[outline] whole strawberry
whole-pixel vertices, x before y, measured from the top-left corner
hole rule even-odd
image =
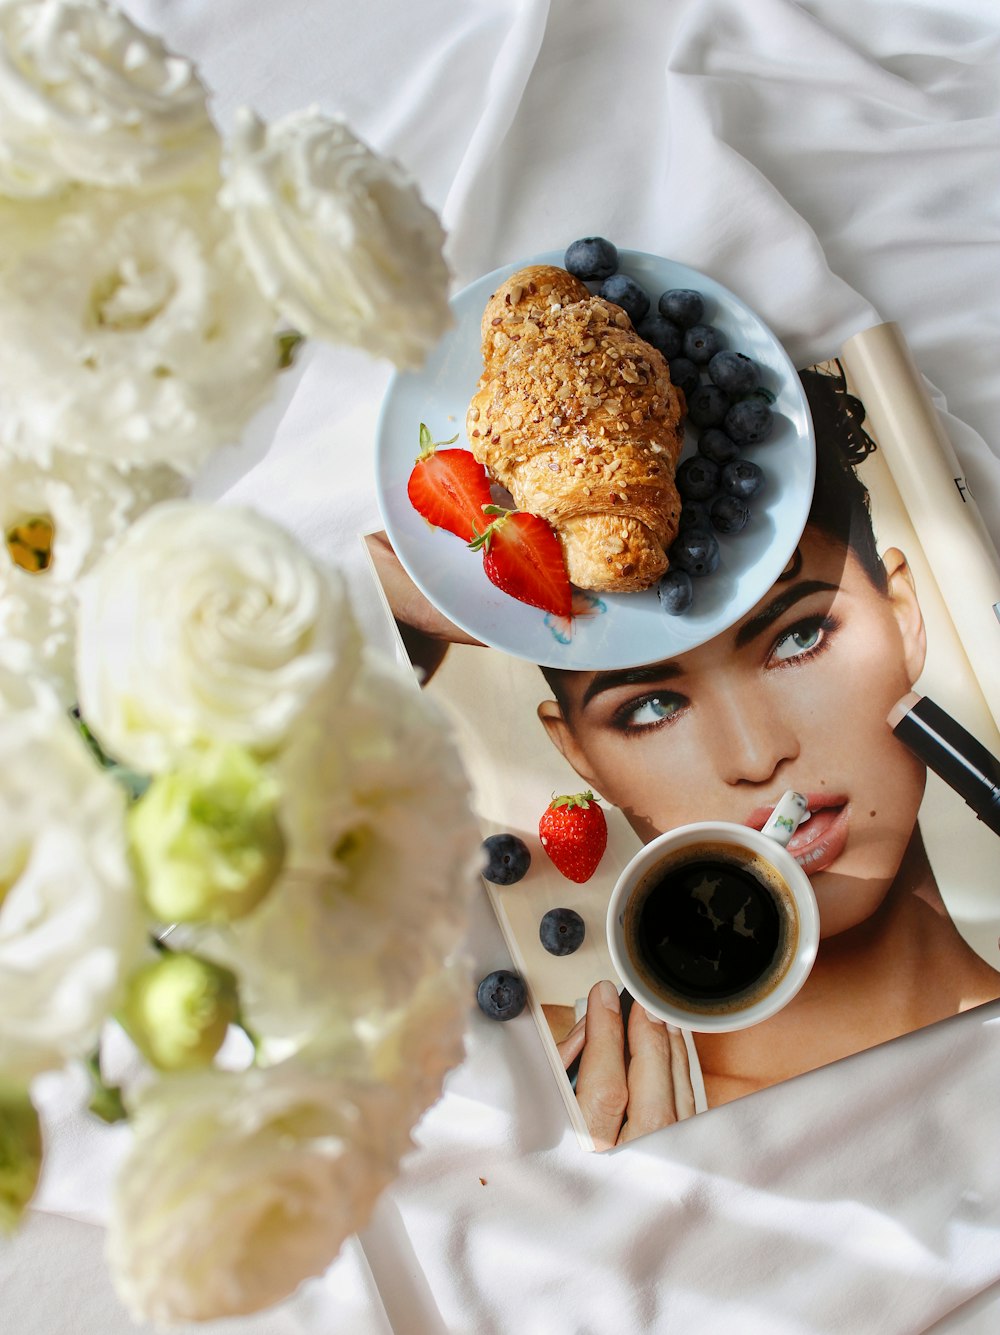
[[[543,849],[559,871],[567,878],[577,883],[583,883],[591,877],[599,864],[606,847],[608,834],[604,812],[590,791],[573,795],[554,797],[539,821],[539,835]]]

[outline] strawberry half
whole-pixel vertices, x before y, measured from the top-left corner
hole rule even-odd
[[[538,823],[542,848],[562,875],[577,883],[583,883],[593,875],[606,849],[608,834],[605,815],[590,790],[579,794],[554,797]]]
[[[484,570],[490,580],[504,592],[520,601],[563,617],[572,615],[572,593],[559,540],[547,522],[540,517],[527,512],[511,511],[495,505],[485,505],[484,514],[495,517],[482,533],[476,532],[469,546],[484,553]]]
[[[407,496],[414,508],[433,526],[445,529],[466,540],[476,533],[476,526],[482,522],[483,507],[491,503],[490,480],[485,468],[468,450],[439,448],[453,444],[458,437],[439,443],[434,442],[426,425],[420,423],[420,453],[407,483]]]

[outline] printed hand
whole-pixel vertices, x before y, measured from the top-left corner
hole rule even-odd
[[[477,645],[481,643],[461,630],[441,614],[418,589],[400,562],[385,533],[369,534],[366,541],[374,566],[411,661],[422,673],[425,684],[442,663],[450,643]]]
[[[557,1046],[566,1068],[580,1055],[576,1091],[578,1103],[597,1149],[608,1149],[693,1115],[695,1108],[687,1051],[680,1031],[654,1018],[637,1002],[632,1005],[627,1027],[627,1045],[618,991],[610,981],[602,980],[590,990],[586,1014]]]

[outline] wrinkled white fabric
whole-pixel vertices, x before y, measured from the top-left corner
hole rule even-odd
[[[922,369],[949,408],[946,422],[994,539],[1000,539],[1000,384],[995,371],[1000,295],[1000,227],[996,191],[1000,146],[1000,29],[993,0],[630,0],[388,0],[368,8],[340,0],[129,0],[128,11],[198,63],[224,128],[242,103],[271,118],[312,102],[345,116],[361,138],[401,160],[446,222],[456,287],[497,265],[595,233],[705,269],[760,311],[799,364],[835,353],[843,339],[877,318],[898,321]],[[1000,1083],[1000,1005],[989,1006],[738,1102],[602,1157],[579,1150],[530,1019],[496,1026],[470,1011],[467,1058],[417,1132],[419,1144],[361,1242],[287,1309],[239,1324],[248,1335],[384,1331],[405,1335],[583,1335],[694,1330],[712,1335],[909,1335],[920,1330],[982,1332],[1000,1327],[1000,1155],[995,1125]],[[388,644],[356,534],[378,525],[372,468],[375,422],[391,368],[353,351],[314,349],[270,444],[228,456],[205,475],[203,493],[262,508],[347,571],[367,634]],[[15,1329],[52,1335],[62,1327],[53,1312],[30,1316],[25,1274],[73,1299],[73,1265],[89,1276],[59,1214],[100,1222],[118,1133],[85,1129],[56,1091],[52,1159],[12,1290],[9,1244],[0,1244],[4,1305],[14,1292]],[[485,898],[477,909],[469,942],[480,974],[509,960]],[[109,1297],[96,1330],[131,1329]]]

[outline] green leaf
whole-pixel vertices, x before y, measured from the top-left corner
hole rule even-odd
[[[100,1068],[99,1048],[87,1058],[85,1063],[91,1082],[91,1097],[87,1108],[106,1123],[111,1124],[127,1119],[128,1115],[118,1086],[110,1086],[105,1083]]]
[[[300,347],[305,341],[304,335],[294,330],[289,330],[276,335],[276,342],[278,350],[278,370],[288,369],[293,363]]]

